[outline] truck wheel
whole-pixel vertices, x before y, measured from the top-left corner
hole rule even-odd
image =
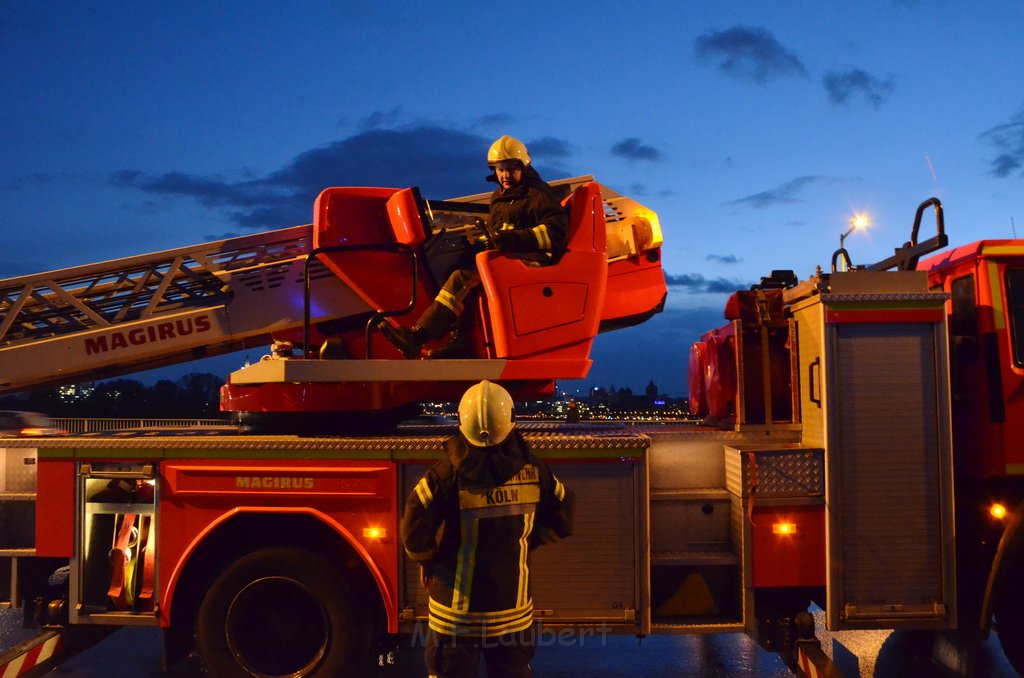
[[[1021,607],[1022,597],[1019,590],[1014,595],[1003,600],[995,614],[997,632],[1000,644],[1009,662],[1019,674],[1024,675],[1024,607]]]
[[[351,598],[343,579],[325,559],[311,552],[289,548],[274,548],[254,552],[236,561],[216,578],[201,604],[196,623],[197,646],[209,674],[220,677],[277,676],[305,677],[358,675],[363,653],[361,634],[355,625]]]
[[[1024,513],[1024,501],[1014,509],[1011,519],[1005,527],[997,552],[997,560],[1001,558],[997,580],[992,593],[992,608],[996,622],[995,626],[1001,646],[1009,662],[1020,675],[1024,676],[1024,575],[1024,527],[1021,523],[1021,517]]]

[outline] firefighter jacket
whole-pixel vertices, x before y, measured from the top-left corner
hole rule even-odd
[[[507,190],[500,188],[492,193],[489,214],[489,230],[499,249],[507,252],[519,254],[524,258],[544,263],[556,263],[565,251],[568,225],[567,213],[554,190],[543,180],[531,165],[523,168],[522,182],[517,186]]]
[[[438,633],[454,636],[490,637],[527,630],[532,624],[533,606],[530,590],[530,550],[538,545],[571,535],[575,495],[556,478],[547,465],[531,453],[518,431],[514,431],[501,445],[485,448],[472,446],[460,435],[446,441],[446,456],[425,473],[407,499],[401,526],[402,539],[408,557],[424,566],[432,577],[429,589],[429,627]]]

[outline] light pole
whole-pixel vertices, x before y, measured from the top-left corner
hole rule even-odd
[[[850,227],[846,232],[841,234],[839,240],[840,248],[843,248],[846,237],[856,230],[867,228],[871,222],[868,216],[863,214],[855,214],[850,220]]]
[[[847,236],[848,236],[856,230],[862,230],[867,228],[871,223],[870,218],[864,214],[855,214],[850,220],[850,228],[840,235],[839,240],[839,245],[841,250],[844,249],[844,243]],[[841,263],[845,271],[845,258],[840,258],[842,259]]]

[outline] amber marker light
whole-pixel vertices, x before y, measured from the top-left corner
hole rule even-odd
[[[999,503],[993,503],[990,508],[989,512],[992,517],[998,520],[1002,520],[1006,518],[1007,510],[1005,506]]]
[[[367,527],[363,529],[363,534],[364,538],[378,540],[386,538],[387,532],[385,528],[381,527]]]
[[[797,527],[796,523],[786,522],[773,523],[773,533],[777,535],[793,535],[797,533]]]

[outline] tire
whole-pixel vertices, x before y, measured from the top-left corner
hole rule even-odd
[[[328,677],[358,675],[366,653],[362,640],[363,634],[357,627],[350,595],[342,577],[325,559],[311,552],[292,548],[275,548],[253,552],[233,563],[216,578],[201,603],[196,622],[196,642],[205,667],[210,675],[227,678],[257,676]]]
[[[1006,657],[1018,674],[1024,676],[1024,530],[1020,516],[1024,515],[1024,502],[1020,502],[1014,510],[1010,522],[1006,525],[996,554],[997,578],[991,596],[991,602],[995,620],[995,626],[999,641]]]
[[[1024,675],[1024,609],[1021,605],[1024,600],[1018,587],[1016,591],[1001,603],[995,614],[997,632],[1000,644],[1008,661],[1020,675]]]

